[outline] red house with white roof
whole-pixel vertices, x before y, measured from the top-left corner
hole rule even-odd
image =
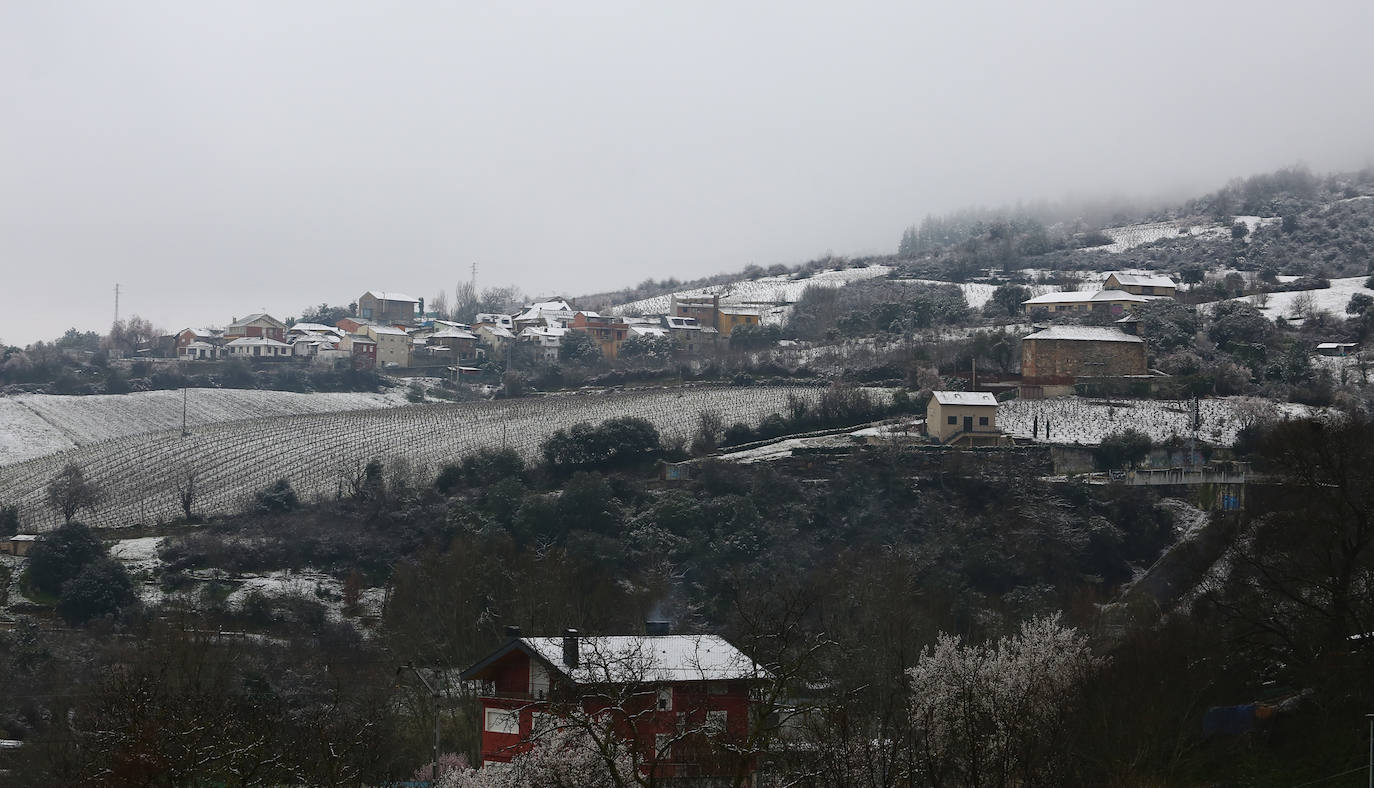
[[[661,777],[711,777],[753,772],[753,758],[728,745],[745,741],[750,729],[750,690],[773,676],[719,635],[667,635],[667,625],[653,622],[644,636],[583,636],[573,629],[558,637],[526,637],[510,627],[511,640],[461,674],[462,680],[481,682],[482,766],[507,763],[552,729],[582,725],[607,726],[632,746],[640,770]]]

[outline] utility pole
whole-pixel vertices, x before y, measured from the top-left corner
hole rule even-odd
[[[436,687],[432,686],[420,671],[414,666],[413,662],[409,662],[397,669],[398,675],[406,669],[412,670],[432,696],[433,702],[434,726],[433,757],[431,785],[437,786],[439,779],[439,746],[440,736],[439,705],[440,695]]]
[[[119,318],[119,306],[120,284],[116,282],[114,289],[114,322],[118,324]]]
[[[1369,763],[1368,782],[1369,788],[1374,788],[1374,714],[1366,714],[1367,719],[1369,719],[1370,723],[1369,750]]]

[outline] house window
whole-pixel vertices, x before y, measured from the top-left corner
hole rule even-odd
[[[657,709],[660,711],[670,711],[672,708],[672,687],[662,687],[657,690]]]
[[[489,732],[509,734],[519,734],[519,711],[495,708],[488,708],[485,712],[485,730]]]
[[[979,422],[978,422],[980,426],[987,426],[989,422],[988,417],[984,416],[979,418]]]
[[[952,425],[957,424],[957,417],[952,415],[947,417],[947,424]]]

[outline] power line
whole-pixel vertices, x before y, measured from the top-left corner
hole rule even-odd
[[[1301,788],[1325,782],[1340,777],[1367,770],[1367,766],[1362,765],[1346,771],[1324,777],[1311,781],[1292,786],[1292,788]]]

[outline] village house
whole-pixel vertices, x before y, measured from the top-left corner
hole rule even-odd
[[[597,312],[577,311],[568,326],[570,330],[588,334],[595,340],[605,359],[615,359],[618,355],[620,347],[627,338],[628,328],[624,322],[612,317],[599,315]]]
[[[1069,393],[1074,382],[1081,377],[1104,378],[1148,375],[1146,347],[1142,338],[1111,327],[1066,325],[1050,327],[1023,337],[1021,343],[1022,355],[1021,368],[1023,395],[1030,396]],[[1039,388],[1027,393],[1026,386]]]
[[[284,343],[286,328],[285,324],[269,315],[262,313],[256,313],[230,323],[224,330],[222,336],[226,343],[236,339],[250,337],[265,338]]]
[[[274,359],[286,358],[292,355],[291,346],[284,342],[274,339],[258,336],[249,336],[232,340],[223,347],[229,358]]]
[[[412,325],[418,314],[423,312],[423,300],[414,298],[402,293],[370,290],[360,296],[357,302],[357,317],[363,320],[383,324]]]
[[[184,348],[193,343],[198,342],[213,345],[219,345],[222,341],[223,332],[218,330],[202,328],[185,328],[175,334],[176,355],[180,357]]]
[[[1177,285],[1172,279],[1166,276],[1131,274],[1119,272],[1112,272],[1104,283],[1102,290],[1115,290],[1122,291],[1136,295],[1176,297]]]
[[[735,306],[720,306],[720,295],[702,296],[674,296],[670,300],[670,317],[694,319],[699,326],[717,330],[719,337],[728,337],[735,328],[742,326],[759,325],[761,321],[761,312],[755,308]]]
[[[375,363],[381,367],[409,367],[411,360],[411,338],[405,330],[390,326],[366,324],[361,327],[361,333],[376,342]]]
[[[561,347],[562,338],[568,329],[557,326],[531,326],[522,330],[518,337],[519,341],[531,344],[536,348],[536,356],[548,361],[556,361]]]
[[[535,326],[564,326],[574,318],[575,310],[562,298],[553,300],[537,302],[528,306],[519,314],[512,318],[513,331],[518,335],[522,333],[524,329]]]
[[[515,755],[529,750],[535,737],[553,727],[570,727],[610,717],[612,729],[640,753],[645,772],[668,778],[705,778],[732,774],[747,755],[730,755],[730,744],[742,742],[750,731],[750,691],[772,675],[718,635],[669,635],[667,622],[648,622],[645,636],[583,636],[569,629],[560,637],[525,637],[515,628],[507,628],[512,639],[460,675],[461,680],[479,682],[482,768],[508,763]],[[744,767],[753,772],[752,759]]]
[[[761,321],[761,313],[758,309],[743,307],[718,307],[717,312],[717,320],[716,327],[721,337],[729,337],[735,328],[746,326],[758,326]]]
[[[178,359],[184,361],[206,361],[218,359],[222,354],[222,349],[219,345],[204,341],[194,341],[180,348],[178,352]]]
[[[988,445],[997,445],[1003,441],[1004,437],[996,422],[997,401],[994,395],[988,392],[934,391],[928,404],[926,416],[927,434],[939,443],[948,445],[957,444],[969,446]]]
[[[484,324],[501,327],[510,330],[514,330],[514,321],[511,315],[497,313],[477,313],[474,318],[473,326],[476,326]]]
[[[1072,291],[1045,293],[1022,302],[1025,314],[1029,314],[1038,309],[1044,309],[1051,313],[1073,312],[1078,313],[1086,313],[1094,311],[1106,311],[1112,314],[1123,314],[1154,298],[1153,296],[1142,296],[1119,290],[1102,290],[1098,291]]]
[[[378,343],[372,338],[362,334],[351,333],[346,335],[339,343],[339,349],[347,352],[352,368],[357,369],[372,369],[376,367]]]
[[[428,335],[425,342],[432,348],[443,347],[451,354],[451,359],[456,362],[465,363],[476,359],[478,354],[477,348],[478,340],[477,335],[469,331],[454,327],[445,327],[440,330]]]
[[[503,357],[516,338],[507,326],[485,323],[477,323],[474,330],[478,338],[479,343],[489,348],[495,355]]]

